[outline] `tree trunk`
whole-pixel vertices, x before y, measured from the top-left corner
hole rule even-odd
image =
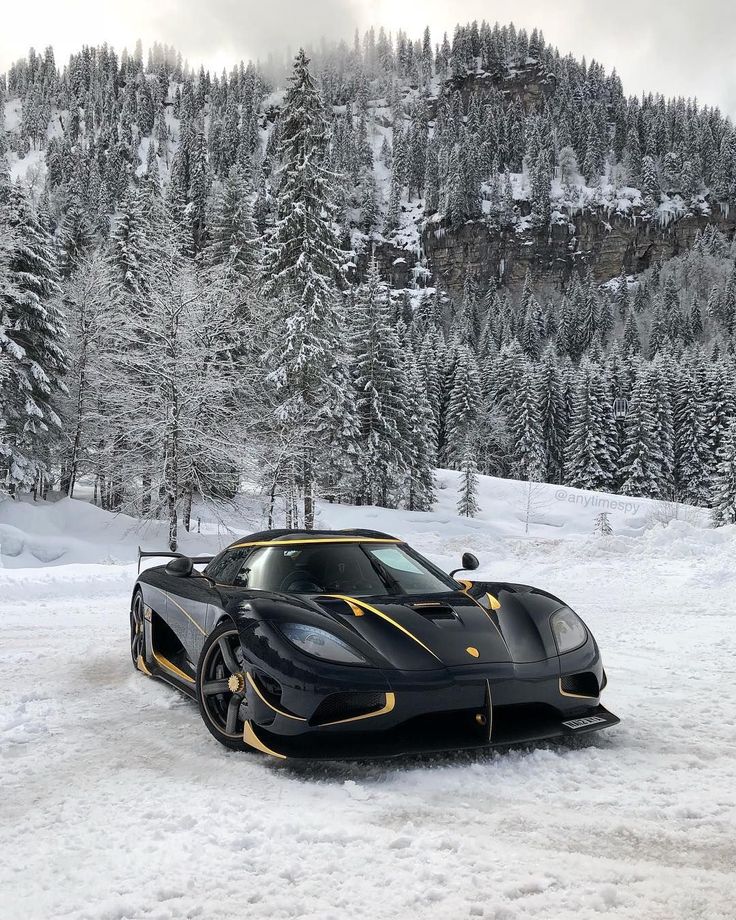
[[[152,486],[150,473],[145,473],[142,477],[142,488],[141,511],[143,516],[149,515],[151,510],[151,488]]]
[[[193,495],[193,488],[190,482],[184,489],[184,499],[182,517],[182,522],[185,529],[188,533],[190,530]]]
[[[171,414],[169,426],[168,451],[165,467],[165,473],[169,527],[169,547],[172,552],[176,551],[178,538],[177,502],[179,490],[178,452],[179,448],[178,433],[178,395],[175,385],[172,385],[171,400]]]
[[[272,529],[274,517],[276,492],[278,483],[279,472],[280,472],[278,464],[272,478],[269,496],[268,524],[267,529]]]
[[[310,459],[306,459],[304,465],[303,489],[304,491],[304,520],[305,530],[310,531],[314,529],[314,492],[313,473]]]

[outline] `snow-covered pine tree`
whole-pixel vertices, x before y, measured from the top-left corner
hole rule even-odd
[[[447,461],[452,467],[457,469],[471,450],[477,445],[477,425],[481,399],[480,382],[475,354],[466,346],[460,344],[456,349],[456,357],[453,376],[453,383],[449,395],[446,422],[446,439],[445,454]]]
[[[79,262],[91,248],[94,242],[94,231],[83,203],[75,196],[69,204],[59,227],[57,242],[58,250],[58,267],[62,277],[68,277]]]
[[[625,495],[648,496],[662,498],[666,496],[663,480],[663,458],[660,444],[657,437],[651,381],[650,373],[642,372],[637,380],[632,394],[631,405],[626,420],[624,449],[620,464],[623,483],[620,491]]]
[[[615,429],[608,398],[603,383],[599,367],[584,359],[581,363],[578,374],[578,381],[574,396],[566,455],[565,475],[567,483],[578,488],[606,490],[612,488],[616,467],[615,461],[616,443]]]
[[[64,346],[65,331],[59,305],[60,292],[56,256],[50,235],[39,219],[25,191],[16,183],[10,189],[0,234],[7,234],[5,279],[0,282],[0,353],[7,355],[0,400],[4,416],[0,462],[0,482],[13,493],[32,488],[44,492],[50,452],[59,434],[60,421],[53,403],[65,390],[63,379],[68,365]]]
[[[538,384],[530,362],[520,378],[515,400],[515,413],[509,420],[513,449],[512,471],[514,478],[539,481],[543,478],[545,470],[545,455],[542,428],[540,416]]]
[[[218,265],[225,265],[231,280],[242,284],[254,280],[257,274],[261,256],[260,243],[253,222],[247,183],[239,166],[233,165],[216,193],[209,222],[209,242],[203,254],[204,264],[211,268]]]
[[[328,454],[341,447],[335,434],[342,429],[344,400],[347,392],[347,376],[340,357],[344,354],[343,326],[337,291],[342,259],[332,218],[332,175],[327,171],[328,125],[323,105],[303,49],[296,56],[291,83],[283,102],[279,154],[281,162],[276,227],[268,239],[263,263],[264,295],[272,302],[274,343],[265,355],[269,383],[275,388],[277,426],[300,430],[304,434],[295,462],[304,500],[304,526],[311,530],[314,520],[314,488],[317,471]]]
[[[704,505],[709,498],[708,469],[708,449],[704,430],[705,408],[702,387],[693,368],[688,366],[682,369],[675,391],[675,409],[674,418],[675,440],[675,483],[679,500],[696,505]]]
[[[609,518],[609,513],[604,511],[597,514],[594,523],[594,531],[597,535],[604,536],[609,536],[613,534],[613,530]]]
[[[727,433],[720,447],[717,467],[713,482],[710,500],[714,525],[718,527],[729,524],[736,524],[736,421],[732,421]]]
[[[477,475],[476,450],[473,443],[469,440],[464,443],[459,451],[460,486],[457,504],[457,510],[459,515],[471,518],[476,516],[480,510],[477,499],[478,483]]]
[[[430,403],[425,391],[422,376],[416,360],[413,360],[406,373],[407,384],[405,412],[406,416],[405,437],[403,448],[406,468],[406,478],[404,488],[406,508],[411,511],[430,511],[435,501],[434,480],[434,469],[436,458],[436,446],[435,423]]]
[[[358,291],[352,325],[350,362],[355,397],[355,410],[357,421],[357,449],[354,464],[356,502],[360,504],[376,503],[386,506],[397,503],[397,494],[406,470],[405,450],[407,382],[398,337],[394,326],[388,289],[382,282],[376,261],[372,258],[365,283]]]
[[[623,332],[623,345],[625,350],[635,354],[639,354],[641,350],[641,341],[637,323],[633,309],[629,309],[627,314]]]
[[[558,483],[562,482],[564,463],[564,452],[568,434],[569,420],[565,401],[559,364],[554,348],[550,345],[544,352],[539,370],[540,418],[542,443],[545,455],[545,468],[543,477],[545,481]]]

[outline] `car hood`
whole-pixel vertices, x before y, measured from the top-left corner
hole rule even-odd
[[[359,636],[395,667],[407,670],[462,666],[472,664],[533,662],[557,656],[549,625],[549,615],[560,603],[546,594],[532,594],[508,585],[484,584],[482,590],[431,595],[352,597],[341,595],[322,595],[309,598],[325,612]]]

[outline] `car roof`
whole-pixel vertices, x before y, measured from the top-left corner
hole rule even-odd
[[[331,542],[339,543],[344,542],[405,542],[396,537],[382,532],[363,529],[323,530],[280,529],[257,532],[240,538],[232,542],[228,548],[232,548],[253,545],[275,545],[292,543]]]

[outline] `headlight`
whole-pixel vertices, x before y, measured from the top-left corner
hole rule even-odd
[[[366,659],[342,640],[322,629],[298,623],[286,623],[278,625],[282,632],[291,643],[301,650],[313,656],[334,662],[352,664],[367,664]]]
[[[587,638],[587,631],[583,623],[575,613],[568,608],[561,608],[551,618],[551,627],[559,654],[569,652],[583,645]]]

